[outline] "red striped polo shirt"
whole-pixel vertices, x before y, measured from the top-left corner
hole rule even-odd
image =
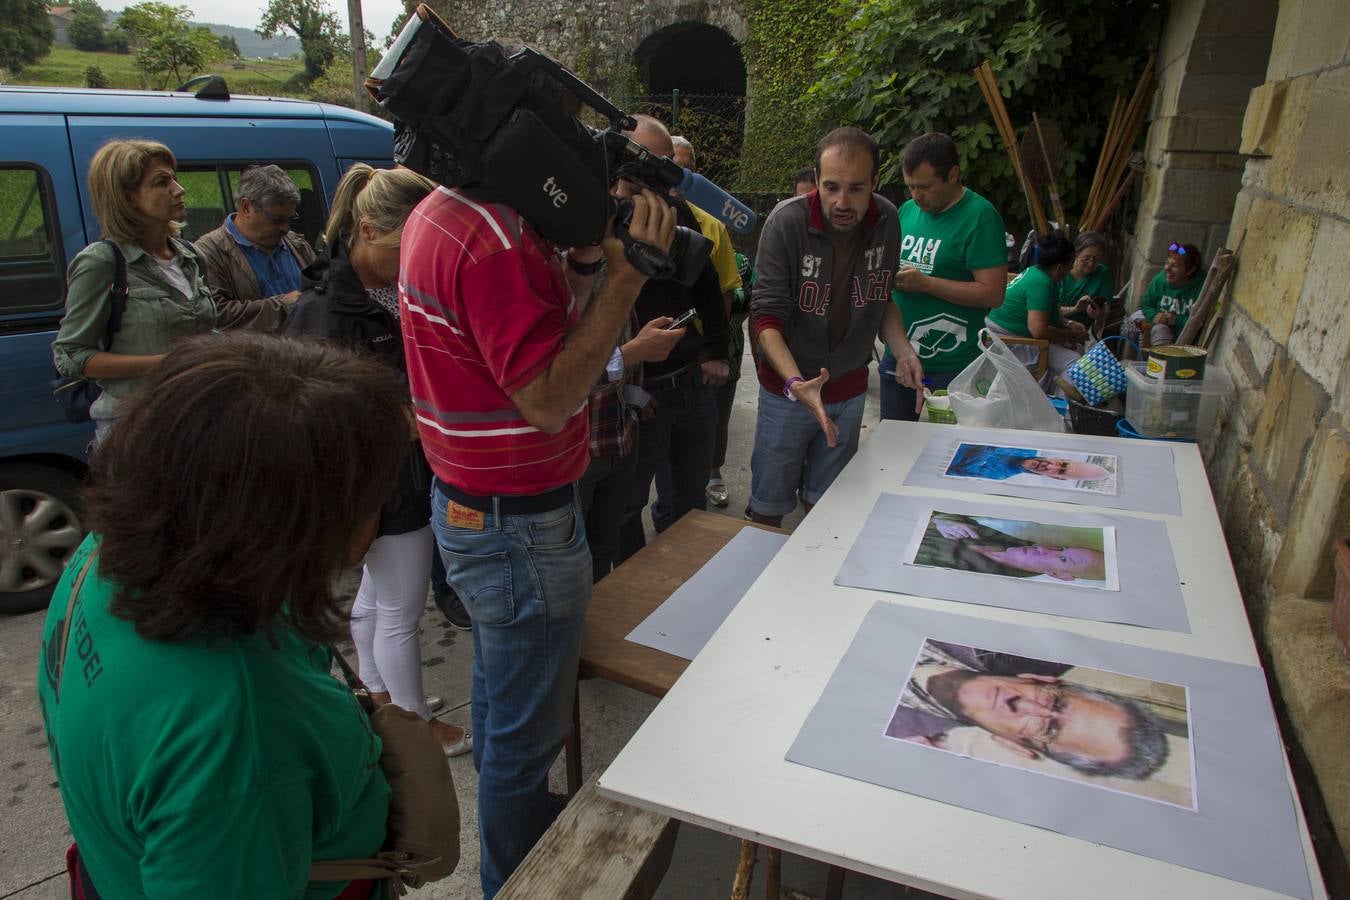
[[[560,260],[550,245],[510,207],[478,202],[442,186],[419,204],[408,220],[402,236],[399,296],[408,375],[423,448],[434,474],[450,484],[474,495],[532,495],[576,481],[588,463],[586,407],[583,403],[558,434],[547,434],[528,424],[510,397],[543,372],[562,349],[566,334],[576,323],[577,313]]]

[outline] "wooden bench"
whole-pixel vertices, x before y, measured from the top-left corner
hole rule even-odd
[[[679,821],[604,798],[598,793],[593,776],[575,796],[498,893],[497,900],[650,900],[669,867]]]

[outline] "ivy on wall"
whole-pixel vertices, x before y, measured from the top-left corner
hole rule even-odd
[[[822,106],[806,96],[814,80],[816,59],[837,35],[846,10],[818,0],[746,0],[748,38],[742,46],[747,62],[749,93],[747,105],[747,125],[736,188],[743,191],[790,191],[793,173],[813,162],[815,144],[821,135],[825,121]]]
[[[972,71],[986,58],[992,62],[1013,123],[1019,132],[1030,124],[1032,111],[1059,124],[1067,143],[1058,187],[1072,218],[1088,189],[1114,94],[1128,96],[1161,29],[1165,5],[1159,0],[1116,0],[1108,7],[1095,0],[1059,0],[1055,5],[1029,0],[845,0],[835,9],[849,12],[836,44],[816,58],[818,79],[809,92],[831,118],[855,122],[876,137],[882,149],[881,183],[899,189],[901,152],[910,139],[929,130],[947,132],[957,143],[965,182],[987,196],[1003,213],[1009,225],[1028,222],[1024,200]]]

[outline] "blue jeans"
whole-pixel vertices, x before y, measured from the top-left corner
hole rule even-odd
[[[795,510],[799,488],[804,502],[814,505],[857,451],[865,400],[863,393],[846,401],[825,404],[826,413],[838,428],[837,445],[831,449],[815,417],[804,405],[768,391],[760,386],[756,427],[751,464],[751,510],[762,516],[781,517]]]
[[[879,369],[880,381],[880,420],[919,421],[919,414],[915,408],[917,397],[916,391],[897,382],[894,376],[896,361],[888,348],[882,358]],[[930,372],[925,370],[924,374],[926,386],[933,390],[945,389],[961,370],[950,372]]]
[[[471,616],[474,656],[471,696],[474,738],[473,757],[479,780],[480,882],[485,898],[492,898],[551,823],[547,776],[570,728],[583,624],[591,593],[592,568],[579,501],[546,512],[521,515],[485,513],[482,530],[451,526],[446,519],[447,498],[437,485],[432,494],[434,534],[446,567],[447,580]]]
[[[640,423],[637,464],[629,490],[621,536],[620,552],[617,562],[622,562],[646,544],[641,515],[650,493],[652,482],[660,465],[668,464],[670,472],[670,508],[653,509],[653,523],[657,531],[663,531],[692,509],[706,510],[706,486],[714,449],[717,410],[712,388],[701,383],[701,368],[695,363],[685,372],[673,378],[645,382],[643,386],[656,402],[654,419]]]

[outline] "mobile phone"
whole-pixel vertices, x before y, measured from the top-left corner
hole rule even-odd
[[[696,309],[690,308],[670,322],[663,330],[671,330],[683,327],[698,315]]]

